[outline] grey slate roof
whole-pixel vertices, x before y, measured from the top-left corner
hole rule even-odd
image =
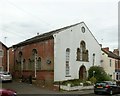
[[[25,45],[36,42],[42,40],[40,41],[45,40],[51,38],[53,38],[53,34],[60,32],[71,27],[73,27],[82,23],[83,23],[85,22],[81,22],[79,23],[78,23],[68,26],[58,29],[45,33],[39,35],[32,38],[26,40],[15,45],[13,45],[13,47],[17,46],[21,46]]]
[[[117,55],[110,51],[107,51],[102,48],[102,51],[106,53],[108,56],[109,57],[116,59],[119,59],[120,61],[120,56]]]
[[[8,49],[8,47],[0,41],[0,44]]]

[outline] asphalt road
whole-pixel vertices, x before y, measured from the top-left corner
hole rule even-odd
[[[108,95],[100,95],[102,94],[98,95],[95,95],[93,91],[94,90],[85,90],[73,91],[67,92],[69,91],[59,91],[53,88],[49,89],[50,88],[45,88],[45,86],[39,87],[38,86],[29,84],[16,81],[12,81],[14,82],[7,82],[0,84],[0,87],[2,84],[2,88],[11,89],[16,91],[18,95],[19,96],[28,96],[26,95],[31,96],[110,96]],[[120,96],[120,94],[114,94],[116,95],[112,95],[115,96]]]

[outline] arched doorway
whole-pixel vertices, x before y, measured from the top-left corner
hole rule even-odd
[[[86,69],[84,65],[82,65],[79,70],[79,79],[84,80],[86,79],[87,74]]]

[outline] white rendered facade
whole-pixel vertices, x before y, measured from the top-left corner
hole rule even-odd
[[[102,51],[102,61],[103,61],[101,65],[104,69],[107,74],[110,75],[113,80],[115,80],[116,76],[115,75],[115,65],[116,59],[110,57],[109,58],[107,53],[106,55],[106,53]]]
[[[83,22],[79,24],[68,28],[57,33],[56,33],[53,35],[54,39],[54,81],[61,81],[71,79],[79,79],[80,75],[80,70],[81,66],[84,66],[86,70],[85,69],[86,75],[87,78],[89,68],[94,65],[100,66],[101,62],[101,47],[92,34],[86,25]],[[88,61],[78,61],[76,60],[77,54],[77,48],[80,48],[80,44],[82,40],[83,42],[84,40],[86,48],[88,51]],[[66,50],[68,47],[70,51],[69,54],[69,72],[69,76],[66,76]],[[83,27],[85,28],[85,32],[82,32],[81,28]]]

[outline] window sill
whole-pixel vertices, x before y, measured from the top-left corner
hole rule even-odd
[[[68,76],[64,76],[67,77],[71,77],[71,75],[66,75]]]
[[[82,62],[90,62],[88,61],[77,60],[75,61]]]

